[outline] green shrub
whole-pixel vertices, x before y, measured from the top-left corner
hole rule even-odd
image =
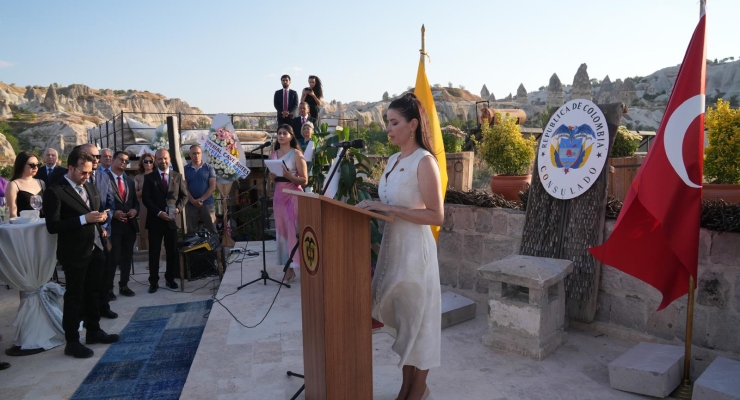
[[[719,98],[715,107],[711,107],[706,111],[705,123],[709,144],[705,151],[704,174],[712,183],[723,184],[740,184],[740,110],[731,108],[728,102]]]
[[[617,131],[613,147],[610,152],[610,156],[613,158],[626,157],[632,156],[637,150],[642,139],[641,135],[635,133],[631,133],[629,129],[624,126],[620,126]]]
[[[528,174],[535,156],[535,148],[537,144],[534,138],[523,139],[519,127],[514,118],[507,118],[502,122],[491,127],[484,123],[481,128],[482,132],[482,142],[476,144],[481,157],[496,174],[515,176],[519,176]],[[500,115],[496,115],[496,120],[500,119]]]
[[[462,147],[465,141],[465,133],[459,129],[453,126],[449,125],[441,129],[442,137],[444,148],[446,153],[456,153],[462,151]]]

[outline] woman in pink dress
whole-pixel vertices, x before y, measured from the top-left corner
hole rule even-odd
[[[275,216],[278,262],[282,266],[287,262],[291,251],[297,242],[296,234],[298,217],[296,196],[284,193],[284,189],[293,190],[302,190],[302,186],[307,184],[307,166],[303,154],[298,146],[298,142],[290,125],[284,124],[278,128],[277,139],[273,152],[269,158],[273,160],[283,160],[283,177],[278,177],[273,173],[269,174],[270,180],[275,182],[275,189],[273,201],[273,211]],[[296,277],[296,269],[300,267],[299,257],[295,257],[284,278],[288,283]]]

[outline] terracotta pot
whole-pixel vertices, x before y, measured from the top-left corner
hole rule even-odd
[[[519,176],[493,175],[491,179],[490,186],[493,193],[499,194],[507,200],[516,201],[520,201],[518,194],[519,191],[525,190],[531,181],[531,175]]]
[[[721,199],[728,203],[740,203],[740,184],[703,184],[702,189],[702,200],[717,199]]]

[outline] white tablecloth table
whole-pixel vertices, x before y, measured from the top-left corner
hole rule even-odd
[[[20,290],[20,302],[17,315],[12,324],[17,328],[12,342],[22,350],[43,349],[47,350],[63,344],[65,340],[62,325],[62,313],[61,302],[65,291],[58,284],[50,282],[56,263],[57,236],[48,234],[43,218],[36,222],[28,224],[0,225],[0,279]]]

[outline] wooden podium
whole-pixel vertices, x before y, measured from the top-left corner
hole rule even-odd
[[[309,400],[319,399],[340,400],[352,399],[361,400],[373,398],[372,367],[372,343],[370,249],[370,217],[392,222],[391,217],[364,210],[318,194],[285,190],[298,197],[298,231],[299,249],[293,258],[301,263],[301,281],[305,398]]]

